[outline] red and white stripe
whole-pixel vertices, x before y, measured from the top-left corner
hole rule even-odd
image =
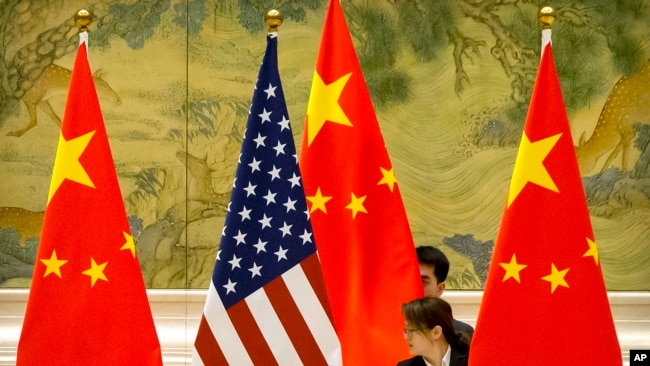
[[[226,311],[212,282],[209,290],[203,315],[195,343],[192,365],[302,365],[341,365],[340,344],[334,330],[328,308],[317,255],[314,254]]]

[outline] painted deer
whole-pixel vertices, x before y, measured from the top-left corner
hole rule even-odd
[[[185,165],[190,176],[188,184],[187,195],[187,201],[197,201],[213,205],[220,205],[225,208],[228,204],[230,196],[230,192],[222,193],[217,193],[213,187],[212,177],[213,169],[207,164],[207,158],[198,158],[183,150],[177,150],[176,155],[177,159]]]
[[[47,67],[35,81],[32,87],[23,95],[21,99],[27,108],[30,119],[29,123],[23,128],[18,130],[8,132],[6,136],[14,136],[19,137],[32,128],[36,126],[37,122],[37,106],[54,122],[61,127],[61,119],[53,109],[49,101],[53,97],[67,94],[70,82],[71,74],[71,70],[52,64]],[[94,73],[93,77],[98,96],[100,98],[108,99],[113,101],[115,105],[120,105],[122,101],[120,97],[103,78],[104,72],[100,69]]]
[[[168,171],[159,195],[158,205],[162,205],[156,221],[145,228],[138,241],[138,255],[147,286],[167,286],[174,277],[176,272],[184,274],[186,270],[180,271],[173,266],[174,252],[179,246],[181,236],[196,222],[216,216],[224,216],[230,197],[230,192],[222,193],[217,193],[212,184],[212,174],[214,170],[209,165],[206,158],[198,158],[183,150],[178,150],[175,155],[178,160],[184,165],[182,175],[188,174],[187,181],[187,190],[183,193],[174,182],[178,179],[176,170]],[[178,194],[187,195],[185,200],[179,199]]]
[[[637,74],[621,77],[613,87],[602,110],[591,138],[587,141],[581,136],[576,152],[582,174],[590,173],[595,167],[600,157],[609,152],[608,156],[601,170],[605,170],[620,153],[621,155],[621,170],[626,171],[631,169],[629,158],[632,151],[635,134],[634,125],[638,123],[650,123],[650,59]]]

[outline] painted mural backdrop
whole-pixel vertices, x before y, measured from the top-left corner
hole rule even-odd
[[[650,0],[527,1],[413,0],[343,0],[343,5],[398,178],[416,244],[439,246],[453,261],[448,285],[452,288],[479,289],[483,285],[506,196],[539,58],[540,32],[536,13],[542,4],[556,7],[558,18],[553,27],[554,53],[569,115],[607,287],[611,290],[650,290],[650,12]],[[146,0],[142,1],[4,0],[0,9],[0,281],[3,287],[29,287],[72,63],[78,40],[73,14],[82,7],[93,10],[96,18],[90,28],[90,63],[93,70],[130,222],[148,288],[208,288],[255,80],[264,51],[266,30],[261,16],[270,8],[280,8],[286,19],[279,32],[279,64],[295,138],[300,143],[326,3],[322,0]]]

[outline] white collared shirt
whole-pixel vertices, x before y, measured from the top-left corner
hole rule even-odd
[[[451,348],[449,344],[447,350],[443,357],[442,362],[442,366],[448,366],[450,365],[451,355]]]
[[[449,344],[446,352],[442,359],[442,365],[440,366],[448,366],[450,365],[451,355],[451,348]],[[434,366],[428,362],[423,356],[422,358],[427,366]]]

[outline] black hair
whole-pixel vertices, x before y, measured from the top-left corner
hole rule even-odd
[[[402,312],[405,319],[408,323],[414,326],[419,330],[429,330],[437,326],[441,327],[443,335],[452,348],[464,353],[469,352],[470,337],[466,333],[454,331],[452,308],[446,301],[440,298],[432,297],[426,297],[413,300],[402,305]]]
[[[439,283],[443,282],[446,280],[449,270],[449,261],[445,254],[439,249],[431,246],[421,246],[416,248],[416,252],[417,256],[419,262],[422,263],[434,266],[434,275]]]

